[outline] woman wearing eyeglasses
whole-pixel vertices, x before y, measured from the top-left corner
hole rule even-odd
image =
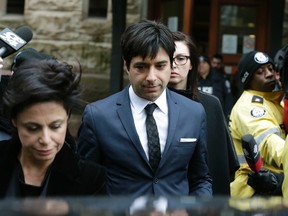
[[[170,89],[202,104],[206,112],[207,118],[207,133],[208,163],[213,182],[213,191],[214,195],[230,195],[230,180],[239,166],[231,139],[221,105],[218,99],[211,95],[198,91],[197,84],[199,57],[196,45],[195,44],[190,37],[181,32],[174,32],[173,35],[176,47],[173,60],[173,66],[169,84]]]

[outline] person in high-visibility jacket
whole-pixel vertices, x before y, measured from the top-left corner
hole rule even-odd
[[[283,169],[284,173],[288,173],[288,140],[286,137],[286,140],[283,152]],[[284,178],[282,188],[283,196],[284,198],[288,198],[288,178],[287,174],[283,176],[285,177]]]
[[[285,131],[283,125],[283,108],[280,103],[283,97],[283,90],[274,91],[276,82],[275,75],[275,66],[273,60],[265,53],[256,51],[252,51],[243,55],[238,66],[238,72],[240,76],[240,82],[242,83],[244,90],[240,97],[235,104],[232,110],[230,117],[229,127],[233,140],[240,165],[240,168],[236,171],[234,181],[230,183],[231,197],[241,197],[245,198],[257,195],[281,195],[281,187],[283,179],[282,154],[285,142]],[[241,139],[245,134],[251,134],[255,139],[262,158],[262,170],[258,173],[251,175],[252,171],[246,161],[244,156]],[[267,187],[266,183],[273,184]]]
[[[283,89],[285,93],[284,92],[285,95],[283,99],[283,105],[284,109],[283,118],[286,134],[288,131],[288,44],[287,44],[280,49],[279,49],[274,58],[275,63],[279,72],[279,78],[280,82],[279,87],[280,85]],[[285,173],[282,188],[283,196],[284,198],[288,198],[288,137],[286,137],[286,140],[282,155],[283,161],[283,172]]]

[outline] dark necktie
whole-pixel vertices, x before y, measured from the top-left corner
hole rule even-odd
[[[146,119],[146,127],[148,143],[149,160],[150,164],[154,171],[156,171],[157,167],[158,167],[161,156],[160,147],[159,138],[157,126],[155,120],[153,116],[154,109],[158,106],[154,103],[151,104],[148,104],[145,108],[147,116]]]

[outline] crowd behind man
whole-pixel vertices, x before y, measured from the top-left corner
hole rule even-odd
[[[268,54],[258,51],[253,51],[243,55],[238,66],[238,72],[244,91],[234,106],[230,83],[228,86],[223,67],[222,55],[214,55],[210,62],[208,56],[197,56],[191,59],[192,54],[186,43],[178,43],[173,34],[166,26],[159,22],[147,20],[143,20],[126,28],[121,39],[121,45],[125,67],[130,83],[120,92],[103,99],[88,104],[83,113],[82,125],[79,127],[77,153],[74,145],[67,146],[73,150],[69,154],[75,158],[77,173],[82,166],[95,171],[93,178],[97,185],[89,190],[83,185],[68,188],[67,194],[86,195],[95,193],[109,195],[131,195],[135,196],[150,195],[175,195],[212,196],[213,179],[210,174],[207,155],[216,153],[207,151],[207,120],[211,119],[210,111],[196,94],[195,87],[204,92],[215,95],[221,103],[230,130],[227,139],[231,135],[240,165],[231,182],[231,197],[251,197],[257,195],[279,195],[288,196],[288,180],[284,175],[288,170],[288,147],[285,143],[286,133],[284,129],[282,100],[285,95],[281,88],[274,88],[277,83],[275,63]],[[11,137],[11,144],[18,144],[13,156],[17,164],[10,169],[8,178],[3,178],[7,187],[0,192],[1,196],[32,196],[49,195],[50,174],[54,172],[54,158],[59,158],[58,152],[63,152],[67,147],[66,143],[68,131],[65,122],[64,131],[59,138],[61,145],[48,164],[45,164],[45,174],[41,180],[34,181],[25,169],[29,147],[30,141],[35,134],[25,133],[19,122],[32,121],[32,126],[51,127],[38,122],[37,115],[30,114],[42,108],[41,103],[55,106],[69,115],[72,107],[58,104],[59,100],[65,102],[67,98],[62,99],[63,95],[56,98],[49,94],[35,100],[33,90],[26,94],[32,98],[18,102],[25,105],[23,109],[16,108],[18,104],[9,107],[9,90],[20,86],[21,82],[17,87],[11,80],[8,90],[4,95],[6,111],[10,109],[10,119],[12,124],[0,120],[1,126],[5,123],[12,130],[7,131],[8,137],[2,136],[0,144],[6,150],[7,139]],[[263,168],[258,172],[253,172],[246,161],[240,139],[246,134],[250,134],[255,138],[263,163]],[[52,64],[66,73],[71,73],[68,66],[54,60],[50,62],[38,59],[39,64],[30,62],[31,56],[22,61],[25,67],[19,65],[18,74],[12,80],[27,72],[26,66],[31,71],[39,70],[39,74],[50,73],[44,69]],[[173,83],[173,73],[178,73],[175,68],[186,65],[190,67],[185,72],[187,76],[193,71],[195,81],[191,80],[183,75],[186,84],[179,89]],[[37,148],[43,144],[43,140],[54,140],[50,136],[37,138],[34,144]],[[82,182],[92,183],[81,178],[90,178],[92,174],[79,172]],[[60,186],[57,193],[65,195]],[[48,114],[49,110],[43,108],[43,113]],[[30,182],[37,185],[28,188]],[[199,71],[199,82],[195,82]],[[33,82],[26,85],[33,88]],[[0,67],[4,63],[0,57]],[[169,82],[173,90],[167,88]],[[31,154],[39,160],[40,156]],[[97,173],[103,173],[102,179]],[[70,89],[77,88],[78,83]],[[153,106],[152,112],[147,111]],[[12,131],[18,132],[12,136]],[[150,137],[150,131],[155,132]],[[16,185],[17,190],[11,190]],[[8,164],[4,160],[1,164]],[[23,154],[26,155],[23,163]],[[73,74],[69,77],[73,80]],[[43,156],[43,150],[39,154]]]
[[[210,60],[208,56],[204,55],[203,55],[199,57],[199,63],[198,68],[199,76],[198,89],[203,92],[209,94],[216,96],[220,101],[224,113],[227,121],[228,122],[230,114],[233,104],[233,98],[229,81],[224,77],[224,72],[217,69],[212,68]]]

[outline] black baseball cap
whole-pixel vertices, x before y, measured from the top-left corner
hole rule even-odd
[[[257,69],[261,67],[262,65],[270,63],[275,69],[275,65],[273,59],[267,54],[262,52],[256,51],[252,51],[248,53],[243,55],[240,60],[238,67],[238,72],[240,77],[240,81],[243,85],[245,87],[251,79],[253,74],[255,73]]]

